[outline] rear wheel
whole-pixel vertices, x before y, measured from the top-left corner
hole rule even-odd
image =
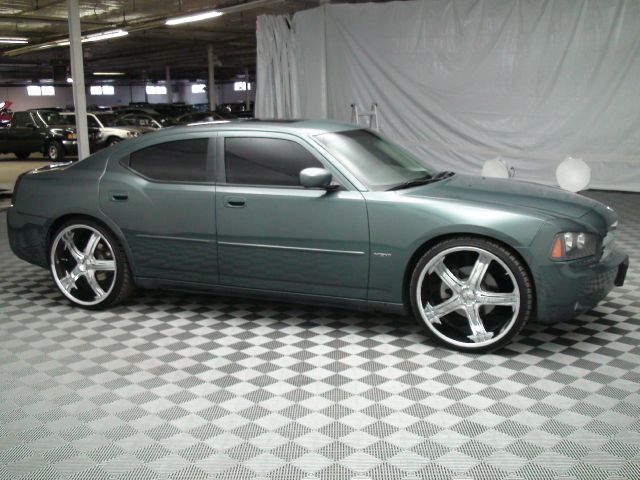
[[[65,154],[63,147],[61,143],[57,141],[51,141],[47,146],[46,153],[49,160],[54,161],[59,161],[63,159]]]
[[[412,310],[417,318],[435,339],[446,346],[466,351],[490,351],[504,346],[522,329],[531,316],[533,304],[533,285],[529,275],[521,260],[505,247],[493,241],[471,237],[458,237],[441,242],[428,250],[416,265],[411,279],[410,290]]]
[[[125,300],[134,288],[127,260],[121,245],[113,234],[103,226],[90,220],[78,219],[64,223],[54,234],[49,253],[51,274],[56,285],[63,295],[76,305],[91,309],[103,309],[117,304]]]

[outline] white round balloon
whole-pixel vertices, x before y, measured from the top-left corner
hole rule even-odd
[[[573,192],[577,192],[585,189],[589,184],[591,177],[591,169],[582,159],[577,158],[568,157],[560,163],[556,170],[556,178],[561,188]]]
[[[482,169],[482,176],[485,177],[503,178],[506,179],[510,178],[509,170],[505,164],[501,160],[497,159],[492,159],[485,162]]]

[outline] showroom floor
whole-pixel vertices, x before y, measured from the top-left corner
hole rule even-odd
[[[463,354],[445,350],[426,338],[412,320],[393,316],[216,297],[155,292],[144,293],[124,307],[97,313],[71,308],[53,288],[47,272],[19,261],[9,252],[4,214],[0,214],[0,479],[63,479],[312,479],[571,479],[640,478],[640,258],[635,251],[640,243],[639,194],[591,192],[593,196],[615,207],[623,218],[618,240],[633,256],[626,285],[617,289],[593,312],[551,327],[531,326],[509,349],[490,355]]]

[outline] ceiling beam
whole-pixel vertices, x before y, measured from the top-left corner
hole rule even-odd
[[[56,17],[39,15],[7,14],[0,14],[0,20],[9,20],[18,23],[22,22],[27,23],[56,23],[67,24],[69,20],[65,17]],[[83,19],[80,23],[106,26],[114,24],[112,22],[94,21]]]

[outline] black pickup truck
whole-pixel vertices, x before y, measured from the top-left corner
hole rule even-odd
[[[68,120],[55,111],[42,109],[19,112],[14,112],[10,125],[0,129],[0,153],[13,153],[20,159],[27,159],[32,152],[41,152],[52,161],[60,161],[66,155],[77,155],[77,143],[75,126],[70,124]],[[95,143],[97,132],[89,131],[90,144]]]

